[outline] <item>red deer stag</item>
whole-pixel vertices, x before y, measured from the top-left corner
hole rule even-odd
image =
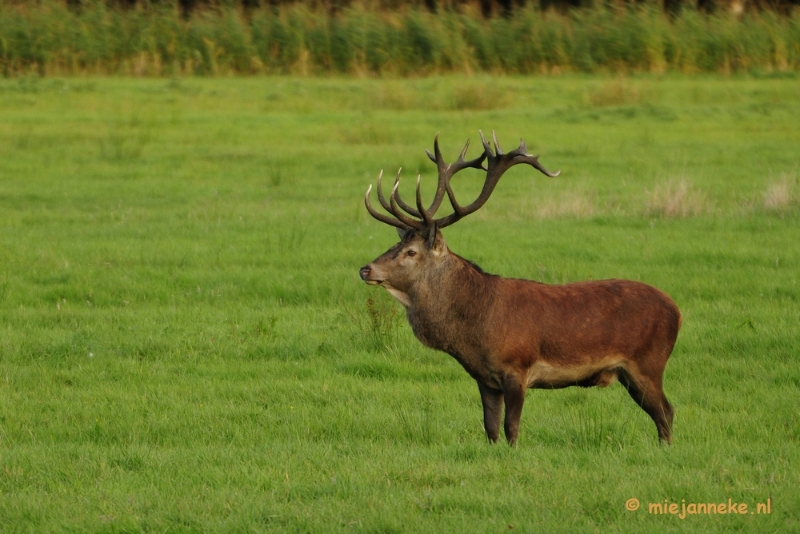
[[[529,155],[523,140],[518,148],[504,155],[494,135],[494,151],[481,132],[484,151],[477,159],[465,160],[469,141],[454,164],[444,162],[436,136],[433,155],[426,151],[438,168],[438,184],[432,204],[425,210],[417,178],[416,208],[403,201],[398,194],[399,173],[388,200],[383,195],[380,175],[376,185],[379,202],[391,216],[377,212],[370,203],[371,185],[365,196],[365,207],[375,219],[397,228],[402,240],[359,271],[366,284],[382,286],[404,306],[414,334],[424,345],[451,354],[477,382],[483,406],[485,431],[490,442],[498,441],[501,412],[505,404],[504,433],[511,446],[517,442],[522,408],[527,388],[604,387],[618,379],[637,403],[654,420],[660,440],[669,444],[674,411],[662,390],[662,376],[682,322],[678,307],[666,294],[651,286],[628,280],[603,280],[551,285],[520,279],[510,279],[485,273],[474,264],[449,251],[440,230],[483,207],[503,174],[512,166],[525,162],[551,178],[560,174],[547,171],[538,161],[538,156]],[[450,181],[457,172],[469,168],[485,170],[485,182],[477,200],[464,207],[457,202]],[[453,213],[437,219],[433,217],[447,194]]]

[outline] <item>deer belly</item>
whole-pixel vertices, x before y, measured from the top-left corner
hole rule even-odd
[[[622,368],[625,360],[621,357],[611,357],[598,361],[556,364],[540,361],[536,362],[528,371],[527,376],[528,388],[537,388],[554,389],[575,386],[590,387],[595,386],[604,387],[613,383],[617,378],[618,371]]]

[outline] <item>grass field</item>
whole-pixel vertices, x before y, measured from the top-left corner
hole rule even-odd
[[[510,532],[796,532],[800,527],[800,180],[799,78],[677,77],[589,77],[495,78],[476,76],[402,80],[269,78],[141,80],[92,78],[0,80],[0,529],[4,532]],[[485,443],[477,386],[451,357],[424,348],[413,337],[397,304],[381,290],[363,285],[357,269],[397,241],[394,230],[368,217],[361,200],[380,169],[404,168],[406,198],[419,170],[429,199],[436,176],[424,153],[438,131],[448,161],[478,129],[495,130],[506,151],[522,136],[547,167],[563,171],[553,180],[521,166],[509,171],[484,209],[444,232],[451,248],[491,272],[549,282],[620,277],[642,280],[669,292],[684,313],[684,326],[665,374],[665,389],[677,412],[672,447],[659,446],[654,425],[620,387],[529,392],[518,448]],[[648,503],[728,503],[748,504],[747,514],[654,515]],[[478,194],[478,174],[459,181],[460,199]],[[750,514],[769,499],[771,514]],[[625,510],[632,497],[642,502],[638,511]]]

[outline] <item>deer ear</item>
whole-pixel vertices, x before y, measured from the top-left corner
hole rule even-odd
[[[397,227],[396,229],[399,237],[402,239],[404,238],[408,230]]]
[[[447,249],[445,241],[443,237],[442,233],[434,228],[429,235],[427,243],[429,248],[434,254],[436,256],[438,256]]]

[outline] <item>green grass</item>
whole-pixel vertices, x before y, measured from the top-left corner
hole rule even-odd
[[[800,409],[798,405],[800,334],[800,184],[798,178],[800,91],[796,80],[725,77],[577,77],[522,78],[477,76],[395,80],[265,78],[148,80],[24,78],[0,81],[0,523],[2,532],[407,532],[595,532],[792,532],[800,528]],[[414,175],[420,170],[427,199],[434,188],[433,166],[424,155],[438,131],[448,161],[478,129],[495,130],[507,151],[521,135],[548,168],[563,170],[556,180],[519,167],[508,172],[484,209],[444,232],[451,248],[492,272],[550,282],[620,277],[642,280],[669,292],[684,313],[684,326],[665,374],[665,391],[677,410],[673,446],[660,447],[653,424],[618,385],[602,390],[530,391],[517,449],[485,443],[477,386],[452,358],[420,346],[391,297],[359,281],[357,269],[396,242],[394,230],[368,217],[361,200],[380,169],[404,168],[403,193],[410,199]],[[648,502],[745,502],[750,509],[772,497],[771,515],[656,516],[647,513]],[[459,179],[457,192],[465,201],[480,190],[478,174]],[[625,502],[634,496],[644,504],[637,512],[626,511]]]

